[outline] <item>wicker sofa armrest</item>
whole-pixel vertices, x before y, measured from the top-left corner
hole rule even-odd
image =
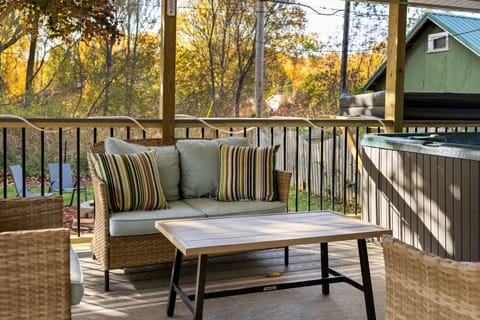
[[[88,153],[88,159],[94,195],[95,216],[94,227],[95,236],[92,241],[92,249],[105,269],[109,262],[108,245],[104,245],[110,243],[110,238],[109,223],[110,213],[109,209],[106,184],[96,173],[94,162],[91,153]]]
[[[383,236],[382,240],[385,262],[386,290],[386,306],[385,319],[435,319],[439,320],[456,319],[480,319],[480,262],[461,262],[443,258],[421,251],[390,236]]]
[[[275,170],[276,186],[276,193],[279,201],[280,201],[288,205],[288,201],[290,188],[290,182],[292,174],[291,172],[283,171],[279,170]]]
[[[30,319],[70,319],[70,294],[70,237],[68,229],[57,228],[53,229],[47,229],[5,232],[0,233],[0,284],[0,319],[16,319],[20,317],[26,317]]]
[[[108,231],[109,227],[109,219],[110,215],[107,194],[107,190],[105,182],[94,173],[92,173],[91,176],[94,193],[94,197],[95,201],[94,203],[95,207],[95,227],[94,225],[96,231],[103,230],[106,236],[110,235]]]
[[[34,197],[22,198],[2,199],[0,202],[0,232],[8,231],[27,230],[51,228],[59,228],[63,227],[63,196],[48,196],[46,197]]]

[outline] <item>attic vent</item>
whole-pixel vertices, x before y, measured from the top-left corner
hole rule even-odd
[[[442,33],[438,33],[430,34],[428,37],[428,53],[440,52],[444,51],[448,51],[448,33],[446,32],[440,32]]]

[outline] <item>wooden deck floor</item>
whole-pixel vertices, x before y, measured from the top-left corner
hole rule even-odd
[[[110,278],[111,291],[106,294],[103,290],[103,272],[97,261],[92,260],[89,248],[76,245],[75,249],[80,257],[85,279],[85,294],[81,304],[72,307],[72,319],[146,319],[167,319],[165,312],[170,274],[170,265],[163,265],[112,271]],[[365,307],[362,292],[346,284],[331,284],[331,292],[329,296],[322,296],[321,286],[306,287],[206,300],[204,310],[204,319],[330,319],[366,319]],[[267,250],[220,257],[210,258],[208,263],[207,290],[212,290],[239,287],[247,285],[301,280],[320,276],[319,245],[290,247],[290,265],[286,268],[283,263],[283,249]],[[356,280],[361,281],[357,250],[355,241],[333,243],[329,245],[330,266]],[[377,319],[384,319],[385,290],[382,248],[379,243],[368,243],[370,265],[375,301]],[[188,261],[182,270],[181,282],[183,286],[193,292],[196,267],[195,261]],[[190,312],[179,299],[173,319],[191,319]],[[281,272],[280,278],[268,278],[267,273],[272,271]]]

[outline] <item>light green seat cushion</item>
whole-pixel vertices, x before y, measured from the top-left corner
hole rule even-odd
[[[71,299],[71,304],[74,305],[79,304],[82,298],[84,293],[84,289],[83,282],[84,282],[83,275],[80,265],[78,257],[71,247],[70,250],[70,277]]]
[[[180,157],[180,166],[181,170],[180,189],[182,198],[212,197],[216,196],[220,174],[219,145],[224,144],[239,146],[249,146],[248,139],[241,137],[228,137],[211,140],[191,139],[179,140],[176,144]]]
[[[105,139],[104,144],[105,152],[113,154],[124,154],[145,152],[151,150],[155,150],[155,158],[160,178],[160,182],[166,202],[178,200],[180,197],[179,191],[180,175],[180,165],[178,152],[174,146],[148,147],[141,145],[130,143],[114,137]]]
[[[183,202],[200,211],[209,217],[235,215],[250,214],[257,214],[280,213],[285,212],[286,208],[285,204],[279,201],[253,201],[247,200],[228,202],[219,201],[209,198],[198,198],[194,199],[184,199]]]
[[[203,213],[180,201],[173,201],[168,203],[169,207],[168,209],[148,211],[133,211],[112,213],[109,220],[110,224],[110,235],[115,236],[141,235],[150,234],[154,234],[159,232],[155,227],[155,221],[160,220],[165,220],[191,218],[206,218]]]

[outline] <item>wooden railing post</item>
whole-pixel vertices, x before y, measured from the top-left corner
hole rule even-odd
[[[175,134],[175,74],[176,40],[176,0],[162,0],[162,28],[161,51],[160,93],[160,117],[162,120],[162,134],[163,138],[173,138]]]
[[[387,57],[386,82],[385,109],[385,119],[389,120],[393,120],[393,125],[387,129],[393,132],[401,132],[403,127],[404,103],[404,76],[405,66],[406,44],[406,24],[407,6],[404,4],[390,3],[389,8],[389,21],[388,34]]]

